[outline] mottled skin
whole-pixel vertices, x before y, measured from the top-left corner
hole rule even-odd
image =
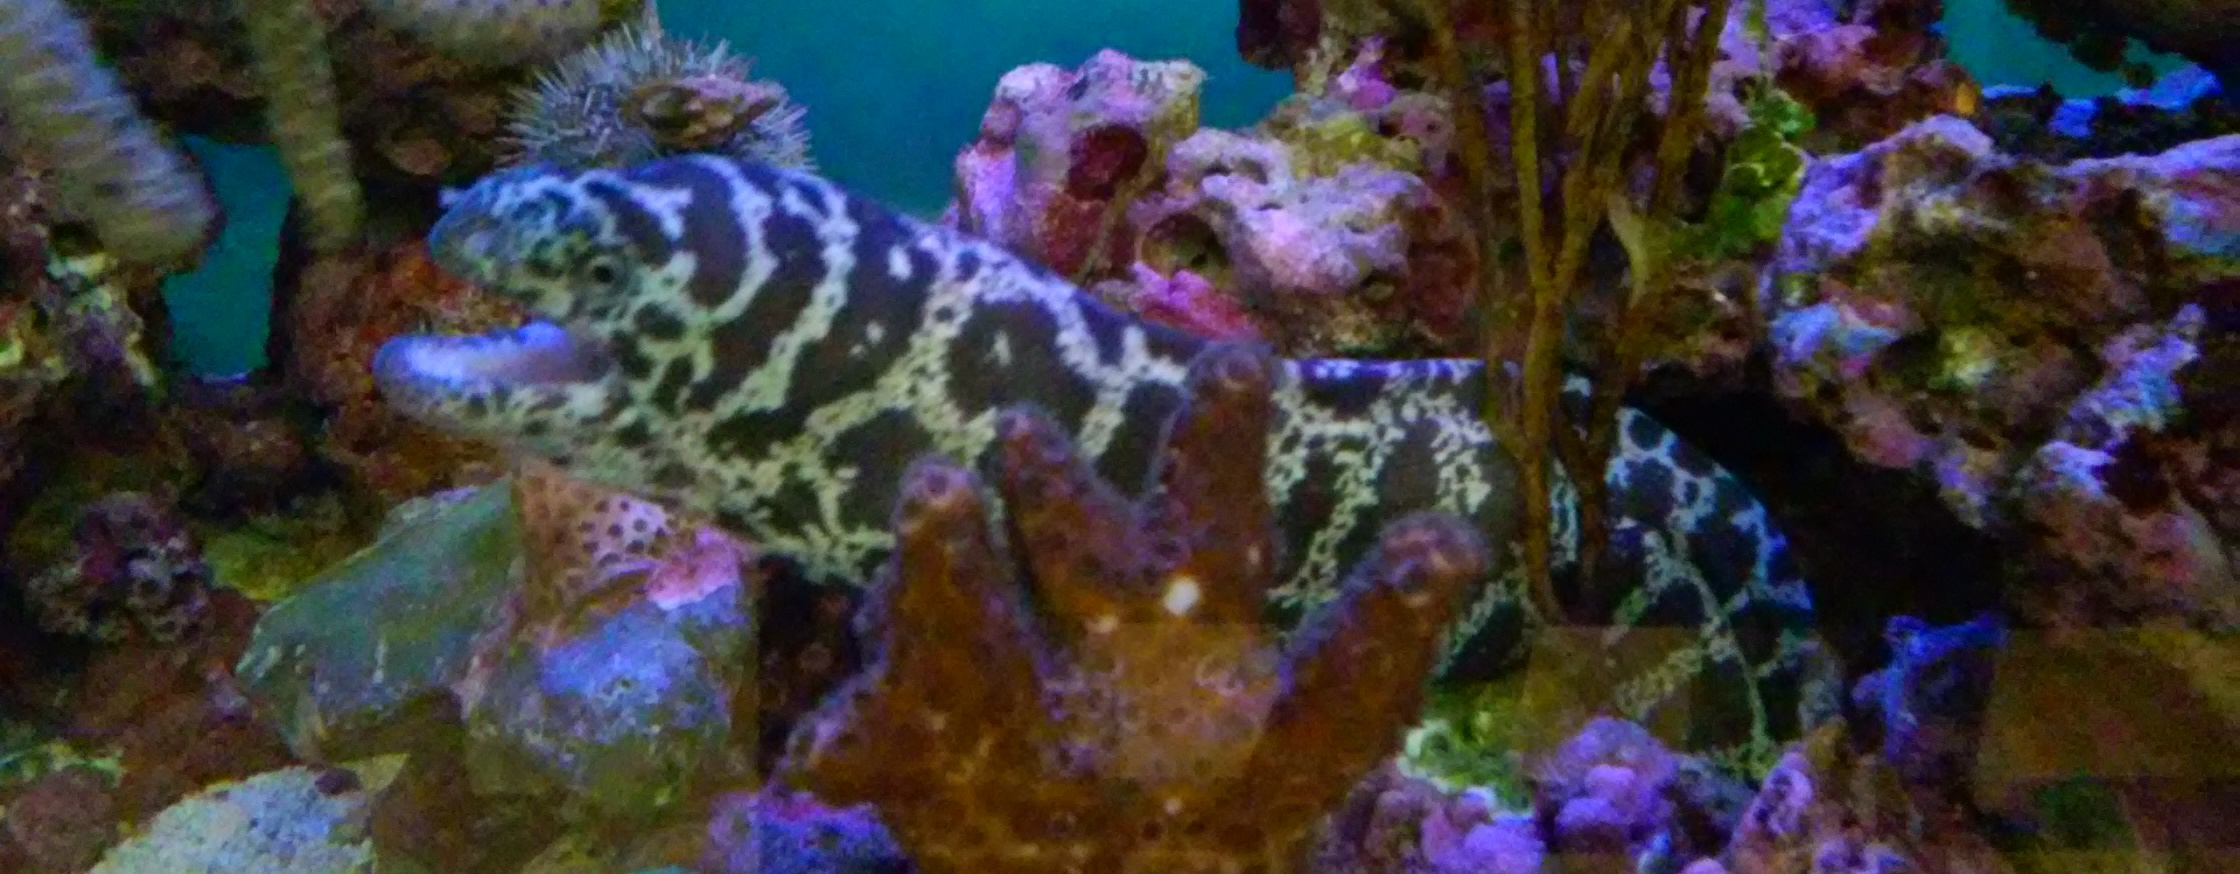
[[[890,523],[906,468],[926,452],[984,465],[1001,407],[1031,403],[1059,423],[1110,482],[1144,483],[1160,431],[1179,406],[1186,366],[1207,341],[1116,313],[1046,269],[965,234],[910,219],[811,175],[712,156],[683,156],[612,171],[573,172],[538,166],[501,171],[455,197],[428,240],[434,260],[462,278],[517,300],[543,320],[517,333],[477,338],[397,337],[381,351],[375,374],[391,403],[416,419],[552,460],[575,475],[701,513],[820,574],[867,582],[895,548]],[[1819,679],[1808,595],[1767,515],[1738,482],[1650,419],[1628,410],[1610,471],[1614,554],[1604,565],[1629,578],[1604,640],[1617,641],[1654,626],[1684,630],[1668,660],[1610,692],[1618,713],[1639,718],[1664,705],[1690,707],[1704,746],[1739,764],[1769,764],[1778,742],[1829,709],[1837,692]],[[1516,467],[1477,417],[1483,385],[1476,361],[1293,360],[1281,365],[1265,479],[1280,527],[1279,573],[1268,603],[1287,622],[1336,593],[1342,570],[1367,554],[1382,523],[1427,508],[1458,513],[1514,556]],[[1475,594],[1447,648],[1447,676],[1484,676],[1515,665],[1527,620],[1517,562],[1503,559]],[[1571,490],[1559,484],[1558,558],[1567,570],[1577,547]]]

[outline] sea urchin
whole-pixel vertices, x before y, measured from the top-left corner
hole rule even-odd
[[[708,152],[755,159],[790,168],[812,169],[802,108],[790,102],[783,88],[772,82],[748,79],[748,63],[719,42],[711,48],[669,37],[656,27],[624,26],[597,43],[563,59],[514,97],[508,134],[514,164],[551,163],[573,168],[626,166],[682,152]]]

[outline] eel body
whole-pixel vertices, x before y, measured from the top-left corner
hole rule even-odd
[[[428,239],[432,257],[450,273],[521,302],[535,317],[521,329],[477,337],[399,336],[377,355],[375,375],[391,404],[424,423],[551,460],[578,477],[703,515],[824,577],[868,583],[893,551],[892,517],[903,472],[925,452],[984,464],[1001,408],[1032,403],[1062,425],[1111,482],[1142,484],[1180,394],[1188,364],[1210,341],[1117,313],[1050,271],[988,242],[894,212],[811,174],[697,154],[611,170],[507,169],[455,195]],[[1807,592],[1767,514],[1740,482],[1645,415],[1626,410],[1611,468],[1611,573],[1623,575],[1623,596],[1593,637],[1615,653],[1644,640],[1656,656],[1608,690],[1610,709],[1638,720],[1681,709],[1706,750],[1742,765],[1765,761],[1832,705]],[[1515,465],[1480,420],[1481,364],[1465,360],[1371,361],[1323,359],[1284,362],[1265,477],[1280,529],[1280,576],[1269,606],[1276,619],[1294,619],[1331,596],[1386,521],[1423,509],[1444,509],[1471,520],[1503,550],[1445,645],[1444,676],[1475,679],[1516,667],[1531,624],[1516,554]],[[1573,491],[1558,481],[1558,565],[1568,573],[1577,550]]]

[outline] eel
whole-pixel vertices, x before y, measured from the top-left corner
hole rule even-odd
[[[552,462],[574,476],[703,516],[826,579],[868,583],[895,551],[891,523],[904,471],[928,452],[986,468],[1000,410],[1032,404],[1064,428],[1110,482],[1144,483],[1194,357],[1213,342],[1113,310],[1044,266],[963,232],[906,216],[807,172],[703,153],[588,171],[533,164],[500,170],[454,193],[427,238],[431,259],[450,274],[521,304],[531,317],[520,327],[477,336],[399,335],[376,353],[374,376],[388,402],[410,419]],[[1631,719],[1679,715],[1690,746],[1733,763],[1769,765],[1782,743],[1832,712],[1839,694],[1814,631],[1810,598],[1781,535],[1743,484],[1648,416],[1625,410],[1610,470],[1612,569],[1624,589],[1592,636],[1608,652],[1646,647],[1654,655],[1608,690],[1608,704]],[[1486,382],[1477,360],[1283,360],[1264,478],[1277,516],[1280,574],[1268,600],[1271,618],[1292,622],[1338,592],[1344,570],[1368,552],[1382,523],[1423,509],[1451,511],[1476,524],[1490,543],[1506,543],[1443,644],[1441,679],[1493,678],[1519,666],[1537,622],[1525,597],[1517,550],[1516,466],[1479,417]],[[1575,492],[1558,480],[1558,568],[1575,576]]]

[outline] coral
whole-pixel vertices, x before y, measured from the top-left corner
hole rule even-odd
[[[36,174],[20,167],[0,163],[8,172],[0,182],[0,264],[6,271],[0,285],[12,291],[0,300],[0,486],[8,485],[33,457],[28,425],[54,404],[57,388],[73,373],[73,363],[51,329],[51,318],[63,295],[48,273],[48,235],[44,217],[42,190]]]
[[[373,806],[404,765],[403,755],[341,766],[297,766],[214,786],[159,813],[142,831],[107,853],[89,874],[139,874],[178,870],[290,871],[308,874],[336,874],[372,870],[376,855],[366,826]]]
[[[976,140],[958,155],[955,164],[958,199],[945,218],[948,223],[1026,253],[1062,274],[1081,276],[1115,270],[1128,263],[1134,228],[1120,220],[1124,209],[1156,175],[1173,145],[1196,129],[1203,71],[1185,61],[1145,62],[1105,49],[1073,71],[1051,64],[1032,64],[1009,71],[998,83]]]
[[[1442,102],[1425,94],[1395,91],[1376,76],[1373,51],[1324,95],[1295,95],[1249,132],[1197,128],[1202,71],[1184,61],[1144,62],[1107,49],[1074,70],[1038,63],[1007,73],[984,116],[979,138],[956,158],[958,197],[945,222],[1000,242],[1070,276],[1122,309],[1216,337],[1261,336],[1288,355],[1381,355],[1450,348],[1467,336],[1465,279],[1475,268],[1474,252],[1461,240],[1428,172],[1442,163],[1451,133]]]
[[[1896,776],[1872,757],[1851,755],[1839,724],[1790,750],[1767,778],[1737,828],[1723,867],[1734,874],[1885,874],[1902,871],[1924,874],[2010,874],[2013,870],[1978,833],[1950,817],[1930,817],[1914,807]]]
[[[113,760],[116,779],[112,794],[123,822],[137,822],[213,781],[236,778],[291,761],[272,726],[257,719],[229,667],[239,657],[258,618],[258,606],[233,591],[221,589],[212,593],[198,633],[171,645],[144,640],[106,645],[96,650],[50,715],[72,741]]]
[[[151,352],[164,343],[164,326],[140,313],[158,304],[148,272],[118,262],[102,251],[82,253],[55,241],[45,206],[45,185],[34,172],[13,178],[18,196],[9,203],[11,238],[7,255],[13,289],[8,322],[0,326],[0,371],[25,394],[57,394],[75,402],[48,411],[108,430],[139,421],[161,384]]]
[[[287,399],[273,386],[239,380],[184,379],[175,384],[168,417],[195,469],[194,480],[188,484],[181,503],[205,518],[234,520],[267,515],[291,506],[324,483],[311,447],[303,431],[288,413]]]
[[[431,70],[427,59],[363,28],[331,28],[357,8],[304,0],[254,0],[239,10],[239,36],[225,27],[229,20],[202,10],[138,4],[95,4],[90,10],[124,46],[125,64],[151,97],[166,103],[212,85],[227,99],[246,99],[261,85],[269,130],[305,209],[308,240],[320,252],[337,252],[358,241],[367,211],[346,133],[353,129],[371,132],[376,152],[410,176],[438,176],[466,152],[470,161],[481,147],[461,145],[464,133],[495,128],[497,105],[479,106],[473,85],[406,104],[386,99],[436,78],[447,85],[479,74],[460,70]],[[184,267],[213,237],[219,208],[187,162],[162,141],[107,69],[94,62],[89,28],[54,0],[11,0],[0,8],[0,64],[42,73],[8,78],[0,99],[41,164],[54,168],[67,206],[90,217],[107,247],[129,262]],[[610,24],[638,11],[635,1],[369,0],[362,7],[373,17],[452,55],[451,67],[517,65],[580,46]],[[175,108],[173,120],[199,127],[225,126],[236,106]],[[345,100],[336,89],[336,79],[364,83],[380,93]],[[244,40],[251,74],[234,72],[233,39]],[[424,124],[395,124],[394,115],[412,112],[417,104]],[[338,71],[337,54],[359,62]],[[360,121],[368,115],[391,116],[374,124]],[[230,129],[232,139],[257,133]]]
[[[8,0],[0,3],[0,68],[11,72],[0,80],[0,108],[21,148],[39,165],[51,169],[61,206],[90,221],[104,244],[120,257],[140,263],[170,266],[190,262],[214,234],[219,210],[205,184],[143,118],[109,69],[97,62],[88,31],[59,0]]]
[[[1480,792],[1451,793],[1384,767],[1360,782],[1332,815],[1308,870],[1322,874],[1541,874],[1546,850],[1531,817],[1497,812]]]
[[[2000,647],[2005,643],[2004,628],[1994,616],[1985,615],[1966,623],[1934,628],[1917,618],[1901,616],[1891,619],[1884,634],[1892,652],[1891,664],[1858,680],[1851,697],[1861,714],[1878,723],[1870,734],[1880,736],[1880,757],[1909,785],[1944,791],[1965,781],[1974,762],[1975,749],[1991,687],[1992,668]]]
[[[2239,254],[2240,136],[2203,141],[2154,155],[2050,165],[1995,153],[1987,137],[1957,118],[1919,123],[1883,144],[1812,165],[1784,236],[1770,333],[1776,389],[1794,406],[1836,429],[1862,461],[1915,473],[1936,485],[1959,520],[2014,541],[2022,577],[2015,603],[2033,621],[2084,628],[2156,616],[2184,616],[2206,628],[2240,621],[2227,546],[2236,534],[2216,494],[2182,484],[2224,481],[2230,464],[2205,450],[2229,431],[2225,394],[2181,389],[2222,334],[2208,314],[2228,296]]]
[[[893,874],[910,870],[909,862],[891,836],[865,808],[834,809],[805,794],[772,790],[756,793],[730,793],[716,800],[699,869],[714,874]]]
[[[1328,874],[1522,874],[1569,871],[1678,871],[1684,864],[1716,858],[1751,797],[1749,787],[1716,776],[1700,762],[1671,753],[1639,724],[1596,717],[1553,749],[1530,754],[1531,805],[1523,813],[1506,810],[1500,799],[1482,787],[1446,788],[1386,768],[1363,781],[1333,815],[1311,870]]]
[[[1668,751],[1642,726],[1617,719],[1595,718],[1555,750],[1539,756],[1531,768],[1535,818],[1542,828],[1539,837],[1550,854],[1580,864],[1592,859],[1641,861],[1642,867],[1677,868],[1680,863],[1718,853],[1724,845],[1735,821],[1722,808],[1725,797],[1748,792],[1729,792],[1717,775]]]
[[[2177,434],[2176,422],[2189,416],[2188,399],[2179,382],[2180,372],[2231,363],[2203,361],[2199,350],[2208,328],[2203,307],[2188,304],[2165,326],[2142,325],[2111,337],[2101,351],[2102,379],[2077,397],[2051,436],[2015,473],[2009,498],[2017,507],[2017,523],[2031,537],[2027,554],[2032,578],[2061,583],[2020,592],[2016,605],[2040,621],[2072,627],[2099,627],[2111,618],[2191,616],[2205,628],[2240,628],[2240,585],[2236,585],[2231,503],[2187,485],[2206,472],[2218,478],[2232,477],[2229,466],[2199,454],[2197,436]],[[2230,399],[2192,397],[2192,415],[2211,413],[2209,403],[2231,410]]]
[[[144,494],[120,493],[104,498],[84,508],[74,536],[74,556],[26,582],[25,591],[43,626],[58,632],[111,641],[138,636],[165,643],[178,641],[204,623],[211,585],[210,572],[195,541],[173,509]]]
[[[1395,521],[1343,593],[1282,645],[1262,622],[1260,605],[1272,571],[1269,509],[1260,473],[1274,374],[1270,360],[1246,347],[1215,347],[1193,362],[1188,405],[1173,422],[1148,498],[1134,506],[1093,474],[1057,428],[1033,412],[1012,411],[998,424],[1006,541],[1018,550],[1018,579],[996,548],[976,476],[945,461],[922,461],[911,471],[898,514],[899,550],[868,606],[872,666],[797,729],[777,778],[835,804],[871,803],[924,871],[1287,870],[1320,820],[1394,745],[1419,708],[1438,638],[1488,556],[1466,525],[1436,514]]]
[[[552,163],[573,168],[631,165],[666,155],[690,152],[716,152],[798,168],[812,167],[803,109],[789,101],[783,88],[772,82],[748,79],[748,62],[732,54],[723,42],[710,48],[670,37],[657,28],[625,26],[540,73],[533,86],[516,91],[509,112],[507,138],[513,163]]]
[[[48,774],[11,796],[0,792],[0,867],[26,874],[69,874],[87,869],[121,834],[108,776],[91,767],[73,766]]]
[[[588,42],[608,25],[634,15],[645,0],[366,0],[366,9],[387,26],[408,32],[423,42],[461,60],[504,66],[548,59]]]
[[[1847,151],[1888,137],[1911,123],[1939,114],[1972,115],[1981,91],[1962,66],[1944,58],[1944,42],[1936,31],[1941,12],[1917,0],[1856,4],[1845,21],[1818,22],[1792,31],[1775,31],[1773,66],[1776,84],[1809,107],[1821,121],[1810,142],[1815,151]]]
[[[1174,147],[1164,187],[1139,207],[1148,228],[1140,255],[1149,264],[1170,269],[1188,264],[1179,251],[1194,228],[1218,241],[1224,262],[1213,278],[1270,326],[1273,343],[1287,354],[1376,355],[1452,342],[1462,331],[1459,307],[1445,314],[1419,305],[1438,294],[1435,284],[1413,282],[1417,241],[1445,215],[1437,198],[1416,174],[1363,158],[1314,174],[1335,162],[1310,156],[1327,143],[1294,148],[1282,140],[1264,140],[1222,131],[1201,131]],[[1330,132],[1326,124],[1300,126],[1309,137]]]
[[[1167,276],[1141,261],[1131,265],[1129,280],[1106,280],[1088,288],[1092,294],[1126,312],[1154,323],[1171,326],[1205,338],[1235,341],[1262,341],[1261,330],[1239,301],[1216,288],[1210,280],[1189,269],[1180,267]]]
[[[241,20],[258,77],[267,85],[266,106],[271,138],[293,184],[298,202],[303,206],[310,242],[317,251],[337,251],[354,242],[364,221],[363,195],[352,168],[350,143],[344,138],[325,23],[314,8],[314,0],[243,0]]]
[[[145,274],[118,263],[103,251],[71,256],[58,250],[51,253],[47,269],[55,296],[47,301],[55,342],[64,349],[74,376],[71,408],[62,411],[68,421],[102,430],[145,421],[163,385],[153,353],[162,348],[161,323],[142,313],[160,312]]]
[[[512,478],[513,502],[522,529],[525,578],[523,620],[530,623],[562,619],[599,595],[611,593],[618,579],[639,583],[656,558],[682,545],[665,509],[648,502],[573,480],[545,462],[521,461]]]
[[[327,60],[300,59],[297,63],[332,68],[334,110],[351,145],[350,164],[376,190],[396,182],[414,188],[431,187],[460,173],[485,171],[497,158],[505,96],[522,78],[523,70],[479,66],[444,56],[404,34],[376,23],[357,0],[315,0],[317,39],[310,25],[291,35],[295,42],[276,47],[305,53],[316,48]],[[271,82],[259,70],[273,59],[259,57],[227,4],[99,4],[82,7],[100,42],[147,113],[179,131],[234,143],[281,137],[268,121],[276,112],[317,122],[318,109],[263,106],[266,96],[303,89],[301,82]],[[377,224],[402,204],[387,199],[366,204]],[[325,136],[315,128],[305,128],[294,135],[313,146]],[[298,179],[300,189],[317,187]]]

